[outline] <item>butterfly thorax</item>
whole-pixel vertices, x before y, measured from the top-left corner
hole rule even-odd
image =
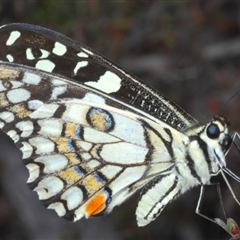
[[[174,163],[165,170],[165,174],[158,175],[150,181],[142,191],[136,213],[139,226],[143,226],[154,220],[162,211],[167,204],[195,186],[209,183],[211,176],[218,174],[220,169],[226,166],[224,154],[228,149],[231,144],[231,139],[228,134],[228,130],[226,120],[221,117],[214,117],[211,121],[204,124],[193,126],[185,131],[184,133],[178,132],[173,129],[162,128],[164,130],[159,130],[162,137],[168,131],[169,143],[168,153],[171,155],[171,161]],[[161,162],[161,157],[157,159]]]

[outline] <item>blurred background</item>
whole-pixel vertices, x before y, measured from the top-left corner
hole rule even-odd
[[[178,0],[146,1],[123,1],[39,0],[0,0],[0,25],[15,22],[24,22],[43,26],[62,33],[92,48],[139,77],[145,82],[158,90],[171,99],[200,121],[206,121],[214,115],[219,113],[227,117],[231,124],[231,132],[239,131],[240,107],[240,2],[232,0],[194,1]],[[135,213],[138,197],[138,193],[106,217],[80,221],[76,223],[70,223],[60,218],[52,211],[45,209],[37,199],[36,193],[30,191],[25,184],[28,174],[21,161],[21,155],[10,140],[1,132],[0,137],[0,239],[34,239],[53,239],[68,240],[79,239],[83,240],[100,239],[129,240],[176,239],[183,240],[230,239],[229,235],[219,226],[204,219],[195,214],[195,209],[197,202],[200,188],[195,188],[167,206],[157,220],[142,229],[136,226]],[[212,218],[218,217],[225,220],[215,186],[207,186],[202,207],[202,212]],[[233,218],[240,224],[240,207],[233,200],[221,177],[212,179],[213,182],[220,182],[225,206],[228,215]],[[227,155],[228,167],[240,176],[240,153],[233,148]],[[230,181],[236,194],[240,197],[240,183]]]

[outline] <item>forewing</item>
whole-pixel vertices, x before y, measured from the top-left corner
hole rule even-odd
[[[99,54],[77,42],[59,33],[37,26],[26,24],[10,24],[0,27],[0,60],[9,62],[22,64],[46,71],[61,75],[70,78],[78,83],[84,84],[105,93],[119,101],[143,111],[152,116],[157,118],[178,130],[183,130],[197,121],[189,115],[177,105],[162,95],[143,83],[137,78],[119,67]]]

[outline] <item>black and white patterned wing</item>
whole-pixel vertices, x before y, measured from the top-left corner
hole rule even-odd
[[[0,27],[0,60],[30,66],[38,69],[67,77],[78,83],[84,84],[107,94],[112,97],[117,101],[123,102],[128,105],[140,110],[145,114],[150,115],[161,120],[176,129],[181,131],[195,123],[197,121],[189,115],[177,105],[162,95],[143,83],[137,78],[119,67],[99,54],[77,42],[59,33],[37,26],[26,24],[10,24]]]
[[[174,156],[178,156],[178,160],[185,157],[185,145],[188,141],[188,137],[160,120],[144,117],[139,109],[134,111],[126,105],[117,102],[111,97],[83,84],[76,84],[68,79],[28,67],[10,63],[0,62],[0,128],[10,136],[21,150],[23,155],[23,161],[29,172],[28,184],[32,190],[36,191],[40,199],[47,208],[55,210],[59,216],[75,221],[83,217],[96,216],[111,212],[114,207],[120,204],[128,198],[136,191],[151,181],[147,197],[143,193],[137,212],[137,219],[140,226],[145,225],[156,218],[167,204],[182,193],[182,182],[178,180]],[[163,175],[160,182],[159,175]],[[158,201],[165,198],[163,202]]]

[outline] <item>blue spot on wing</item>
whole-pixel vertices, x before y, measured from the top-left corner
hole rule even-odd
[[[81,128],[82,127],[78,126],[75,131],[75,134],[77,138],[80,138],[81,132]]]
[[[101,183],[105,183],[105,181],[101,176],[100,178],[99,174],[95,173],[94,175],[96,180]]]
[[[107,206],[112,200],[111,195],[111,191],[110,190],[105,188],[103,191],[107,196],[106,202]]]
[[[76,172],[81,175],[85,175],[85,171],[84,170],[79,167],[81,166],[75,166],[74,168],[75,172]]]
[[[72,141],[73,140],[69,139],[68,138],[67,143],[68,148],[72,150],[73,151],[75,151],[75,149],[72,143]]]
[[[89,114],[90,116],[96,114],[100,114],[104,116],[105,121],[106,125],[106,129],[103,131],[108,131],[112,129],[114,127],[114,123],[112,115],[107,111],[100,108],[91,108],[89,112]]]

